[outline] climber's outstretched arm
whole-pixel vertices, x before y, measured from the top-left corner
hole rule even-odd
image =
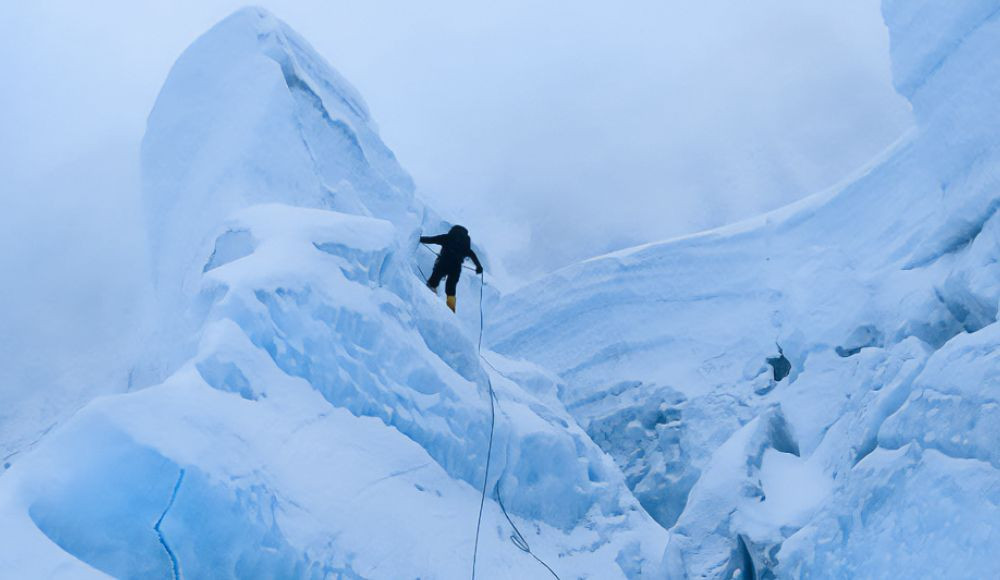
[[[443,245],[447,239],[447,235],[443,234],[442,235],[432,236],[420,236],[420,243],[428,244],[432,244]]]
[[[469,258],[473,261],[476,266],[477,273],[480,273],[484,270],[475,252],[470,249],[468,255]]]

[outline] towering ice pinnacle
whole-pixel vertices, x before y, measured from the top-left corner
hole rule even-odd
[[[181,55],[169,74],[150,115],[142,147],[143,193],[160,317],[157,343],[180,343],[200,321],[188,310],[205,266],[213,252],[218,226],[236,210],[256,203],[275,202],[387,219],[403,229],[417,227],[423,214],[414,198],[412,181],[379,138],[365,103],[353,88],[293,30],[263,9],[252,7],[234,13],[196,41]],[[139,366],[138,382],[162,380],[162,365],[168,370],[177,362],[161,351]],[[220,253],[238,251],[240,235],[224,239]]]
[[[366,105],[356,91],[289,27],[260,8],[244,8],[216,25],[183,53],[168,76],[148,120],[148,129],[142,145],[144,194],[158,281],[163,287],[198,277],[196,265],[204,262],[206,239],[220,222],[237,209],[256,203],[278,202],[387,219],[399,225],[415,225],[413,183],[378,136]]]
[[[0,570],[11,577],[274,578],[465,578],[470,574],[482,489],[486,489],[476,576],[541,578],[550,574],[533,555],[564,577],[622,578],[657,575],[669,535],[641,509],[612,460],[579,428],[556,397],[561,384],[532,364],[512,361],[477,348],[479,312],[473,299],[456,317],[426,289],[413,262],[430,260],[416,253],[415,232],[444,225],[414,197],[412,183],[377,136],[362,100],[308,45],[285,25],[259,8],[239,11],[197,40],[175,64],[150,116],[142,152],[144,186],[162,326],[133,392],[92,401],[16,460],[0,479]],[[490,385],[495,391],[496,412],[489,477],[485,478],[491,431]],[[510,541],[516,523],[531,553]],[[462,293],[478,294],[477,280],[468,279]]]
[[[673,533],[664,561],[675,577],[729,578],[739,570],[742,578],[1000,578],[1000,447],[1000,260],[1000,1],[954,2],[886,0],[882,10],[890,33],[895,85],[912,104],[916,126],[900,143],[846,184],[755,220],[690,237],[613,253],[559,271],[527,292],[503,298],[487,343],[509,356],[523,356],[557,373],[567,384],[561,398],[595,441],[614,457],[643,506]]]

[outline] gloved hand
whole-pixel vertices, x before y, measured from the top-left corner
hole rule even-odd
[[[483,273],[483,269],[482,266],[477,266],[476,269],[476,274],[481,274]]]

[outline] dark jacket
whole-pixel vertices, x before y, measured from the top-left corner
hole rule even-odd
[[[470,258],[475,264],[478,272],[482,270],[482,266],[476,254],[471,248],[471,240],[466,228],[456,225],[451,228],[447,234],[432,236],[420,236],[420,243],[440,245],[442,249],[437,260],[441,267],[451,271],[460,269],[462,264],[466,258]]]

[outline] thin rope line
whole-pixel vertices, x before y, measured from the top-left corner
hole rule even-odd
[[[514,532],[510,535],[510,539],[519,549],[533,557],[536,561],[547,569],[557,580],[561,580],[553,569],[536,555],[532,551],[527,541],[521,533],[516,525],[512,520],[503,503],[500,491],[500,480],[498,479],[495,488],[495,492],[498,503],[505,517],[511,526]]]
[[[489,372],[486,376],[489,391],[490,403],[490,432],[481,498],[477,520],[472,569],[472,580],[475,580],[478,555],[478,548],[490,468],[495,431],[496,415],[495,405],[500,403],[495,393]],[[495,485],[495,492],[498,503],[504,515],[514,532],[510,536],[511,542],[519,549],[528,554],[551,573],[557,580],[561,579],[551,567],[531,551],[530,546],[508,513],[503,503],[500,493],[500,478]],[[485,279],[483,272],[476,272],[480,277],[480,329],[477,347],[477,353],[480,359],[498,373],[503,375],[482,353],[482,343],[484,334],[485,318],[484,293]],[[428,245],[420,244],[440,258],[440,254]],[[417,262],[417,267],[426,280],[426,275]],[[463,265],[464,269],[475,270]]]
[[[485,281],[484,275],[483,273],[479,273],[481,279],[480,292],[480,330],[477,351],[480,358],[484,358],[482,354],[482,343],[484,332],[484,306],[483,301]]]
[[[472,579],[475,580],[476,574],[476,566],[478,554],[478,547],[481,529],[482,517],[484,507],[489,474],[495,429],[495,419],[494,392],[491,379],[487,373],[487,378],[489,390],[491,416],[489,441],[481,499],[477,521],[472,570]]]
[[[496,396],[489,373],[487,373],[491,410],[491,421],[489,445],[488,449],[486,471],[484,479],[475,541],[472,578],[475,580],[475,574],[479,539],[489,471],[491,454],[494,440],[495,420],[495,407],[494,402]],[[528,554],[551,573],[558,580],[562,580],[551,567],[531,551],[530,546],[509,515],[502,501],[500,493],[500,480],[503,476],[496,483],[495,490],[498,503],[505,517],[515,532],[509,536],[512,543],[519,549]],[[484,294],[485,279],[484,274],[480,273],[481,282],[480,293],[480,332],[477,350],[480,358],[495,371],[503,375],[482,353],[482,343],[484,332],[485,307],[483,298]],[[498,399],[495,404],[499,404]]]
[[[427,244],[422,242],[421,245],[440,258],[440,253],[436,251]],[[476,269],[469,266],[463,264],[462,268],[471,271],[476,271]],[[480,272],[475,272],[478,274]],[[418,267],[419,269],[419,264]]]

